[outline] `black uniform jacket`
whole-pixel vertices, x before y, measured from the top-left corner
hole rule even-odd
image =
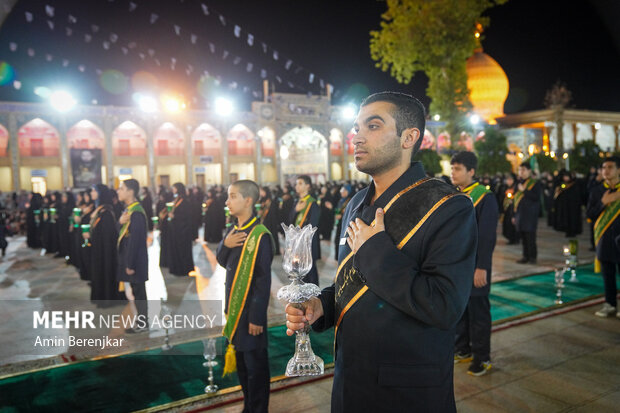
[[[492,256],[496,244],[497,232],[497,226],[499,215],[497,202],[493,193],[487,193],[478,203],[475,208],[478,232],[478,246],[476,256],[476,268],[487,270],[487,282],[485,286],[480,288],[472,287],[471,296],[481,296],[488,295],[490,291],[491,276],[492,270]]]
[[[267,310],[270,296],[271,282],[271,264],[274,255],[271,237],[266,234],[261,237],[259,245],[251,284],[232,343],[238,351],[247,351],[267,347]],[[230,292],[242,251],[242,247],[229,248],[224,245],[223,239],[218,246],[216,257],[219,264],[226,269],[226,284],[225,291],[226,297],[225,308],[228,309]],[[249,334],[249,323],[264,327],[262,334],[255,336]],[[248,233],[259,223],[258,218],[253,225],[240,231]],[[240,232],[232,227],[227,233],[231,231]]]
[[[523,197],[519,203],[515,212],[516,224],[518,231],[525,232],[536,232],[537,228],[538,219],[540,211],[540,203],[542,192],[542,186],[539,180],[537,181],[531,190],[525,190]]]
[[[332,396],[332,412],[455,412],[453,388],[453,353],[456,324],[460,318],[468,301],[472,285],[477,243],[476,219],[471,199],[464,195],[455,195],[439,206],[399,251],[387,232],[380,232],[365,242],[354,256],[353,266],[359,273],[368,290],[345,314],[337,330],[335,348],[335,371]],[[368,223],[374,219],[376,207],[384,207],[399,192],[426,176],[420,163],[416,162],[370,206],[370,201],[374,193],[374,183],[354,196],[345,211],[343,218],[342,238],[350,221],[359,216]],[[322,291],[320,298],[325,314],[312,325],[313,329],[320,331],[335,325],[335,284]],[[457,192],[442,181],[432,179],[431,187],[446,192]],[[343,261],[351,251],[346,243],[340,243],[339,260]],[[415,208],[418,202],[414,198],[411,208]]]
[[[596,251],[597,257],[600,261],[613,262],[620,262],[620,248],[618,242],[618,237],[620,237],[620,218],[616,218],[615,220],[607,229],[596,246]],[[602,183],[591,190],[586,213],[588,218],[594,223],[604,210],[604,206],[601,201],[603,196],[608,189]],[[614,188],[611,192],[615,192]]]
[[[134,283],[142,283],[148,281],[148,265],[147,242],[147,230],[148,228],[146,216],[140,212],[133,212],[130,217],[130,221],[128,233],[120,242],[118,252],[119,256],[117,277],[118,281]],[[127,268],[136,272],[131,275],[126,274]]]

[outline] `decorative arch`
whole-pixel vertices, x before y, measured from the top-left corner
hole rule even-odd
[[[330,151],[332,156],[342,156],[343,150],[343,135],[342,131],[334,127],[330,132],[330,138],[329,136],[330,146]]]
[[[118,126],[112,133],[112,139],[113,151],[115,156],[145,156],[146,152],[146,134],[143,129],[136,124],[130,121],[125,121]]]
[[[307,126],[300,126],[295,128],[291,129],[282,136],[282,144],[290,148],[294,146],[300,151],[314,150],[327,147],[327,139],[319,132]]]
[[[105,137],[103,131],[94,123],[85,119],[78,122],[67,131],[67,143],[69,148],[82,149],[100,149],[103,151],[105,147]]]
[[[347,154],[352,155],[354,154],[354,146],[352,142],[352,141],[356,134],[355,130],[353,128],[347,133],[346,140],[346,146]]]
[[[18,140],[19,152],[21,156],[46,157],[58,157],[60,150],[60,136],[57,130],[49,123],[39,118],[35,118],[22,126],[18,131]]]
[[[276,149],[275,140],[276,142],[275,136],[275,132],[272,128],[268,127],[264,127],[257,132],[261,142],[261,151],[263,156],[272,157],[275,155],[275,147]]]
[[[196,156],[220,156],[221,152],[221,133],[211,125],[207,123],[203,123],[194,130],[191,137],[193,153]]]
[[[251,156],[255,154],[255,146],[254,133],[246,126],[242,124],[237,124],[231,128],[227,135],[228,147],[228,155],[238,155]]]
[[[9,135],[8,131],[4,126],[0,124],[0,157],[4,157],[8,155],[8,149]]]
[[[164,122],[156,131],[154,137],[154,154],[157,156],[178,156],[183,155],[184,151],[185,139],[182,130],[170,122]]]

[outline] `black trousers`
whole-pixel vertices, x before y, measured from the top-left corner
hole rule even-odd
[[[148,304],[145,286],[145,282],[141,283],[130,283],[133,295],[134,295],[135,303],[138,314],[138,316],[143,316],[146,320],[148,317]]]
[[[456,338],[455,351],[467,354],[472,353],[475,361],[479,362],[490,361],[490,349],[491,321],[490,304],[488,295],[482,296],[470,296],[467,307],[456,328]]]
[[[244,404],[243,413],[257,413],[268,412],[270,388],[270,374],[267,348],[263,348],[249,351],[236,351],[237,373],[244,397]]]
[[[605,296],[605,301],[613,307],[617,307],[617,294],[616,273],[616,269],[618,269],[618,274],[620,274],[620,263],[611,262],[607,261],[601,261],[602,273],[604,282]]]
[[[530,260],[537,260],[536,232],[528,232],[520,231],[521,236],[523,248],[523,258]]]

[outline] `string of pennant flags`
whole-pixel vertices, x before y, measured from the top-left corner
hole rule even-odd
[[[257,47],[272,60],[280,63],[280,73],[266,70],[263,66],[255,63],[218,45],[214,40],[185,29],[179,25],[169,21],[152,11],[145,10],[150,25],[157,24],[165,26],[161,30],[171,29],[170,34],[186,40],[195,47],[203,47],[222,61],[244,69],[246,73],[251,73],[289,87],[293,90],[311,94],[305,85],[293,81],[286,75],[290,73],[297,75],[302,74],[307,75],[307,84],[325,90],[327,84],[323,78],[317,78],[315,74],[283,55],[276,49],[202,2],[195,3],[199,5],[199,10],[205,18],[212,18],[223,27],[232,27],[232,35],[236,38],[244,40],[248,47]],[[62,11],[51,5],[45,5],[43,10],[30,10],[25,12],[25,22],[32,23],[37,19],[43,19],[51,32],[64,32],[66,37],[81,38],[83,43],[94,45],[100,41],[104,51],[115,50],[126,56],[132,56],[145,62],[149,61],[160,67],[169,66],[170,70],[175,71],[179,68],[188,76],[195,75],[211,77],[206,63],[199,63],[167,54],[147,44],[140,44],[134,40],[123,42],[117,33],[105,30],[99,25],[80,17],[80,24],[78,24],[78,18],[69,11]],[[225,85],[232,90],[240,90],[246,93],[252,92],[253,97],[259,98],[261,91],[240,83],[238,78]],[[46,62],[60,61],[61,65],[66,68],[72,65],[70,59],[43,51]],[[73,63],[77,70],[83,73],[92,71],[101,77],[103,71],[98,68],[89,68],[82,62]],[[127,13],[134,13],[140,6],[131,0],[127,5]],[[25,46],[26,53],[31,59],[39,54],[34,48]],[[9,49],[15,53],[21,47],[15,42],[9,42]],[[61,13],[66,16],[66,24],[59,23]],[[222,76],[214,76],[216,84],[221,84]],[[333,95],[337,97],[340,91],[336,90]]]

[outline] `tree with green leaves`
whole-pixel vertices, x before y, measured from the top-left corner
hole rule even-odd
[[[426,93],[432,100],[430,108],[431,113],[438,113],[447,123],[447,129],[452,137],[465,125],[465,116],[471,107],[467,85],[466,60],[472,55],[479,41],[474,35],[475,32],[481,33],[482,29],[489,24],[489,18],[481,15],[488,9],[496,5],[503,4],[508,0],[387,0],[387,11],[382,15],[381,30],[370,32],[370,50],[372,59],[376,61],[376,66],[382,70],[390,73],[400,83],[408,84],[417,72],[424,72],[429,80]]]
[[[415,160],[419,161],[423,164],[424,169],[428,174],[435,175],[442,172],[442,168],[440,163],[441,159],[440,155],[438,155],[436,151],[431,149],[420,149],[415,156]]]
[[[506,156],[508,151],[507,146],[507,139],[505,135],[501,133],[496,129],[486,127],[484,137],[473,144],[478,157],[478,167],[477,174],[480,175],[486,174],[493,175],[499,172],[503,173],[512,171],[511,165]]]

